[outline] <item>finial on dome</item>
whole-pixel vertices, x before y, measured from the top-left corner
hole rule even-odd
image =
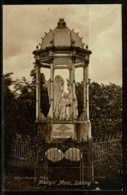
[[[63,18],[60,18],[57,24],[57,27],[61,29],[62,29],[66,28],[66,24]]]
[[[39,46],[41,46],[41,43],[39,43]]]
[[[36,47],[36,50],[40,49],[39,48],[38,44]]]
[[[86,50],[88,50],[88,45],[86,45]]]
[[[84,49],[85,43],[82,44],[82,45]]]

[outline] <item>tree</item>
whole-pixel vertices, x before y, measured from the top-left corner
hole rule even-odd
[[[7,136],[8,137],[10,137],[10,132],[12,136],[16,133],[23,134],[25,135],[28,134],[32,136],[34,135],[34,126],[36,110],[36,72],[35,68],[31,71],[32,81],[28,82],[26,78],[22,76],[22,79],[19,79],[12,81],[11,75],[14,73],[9,73],[4,75],[3,77],[4,85],[4,111],[5,115],[4,116],[5,126],[4,128],[6,132],[9,132]],[[46,82],[44,74],[41,74],[41,78],[40,76],[41,82],[41,111],[46,115],[47,115],[49,108],[49,103],[48,94],[46,86]]]
[[[15,110],[17,115],[16,116],[15,121],[17,128],[17,132],[21,134],[26,134],[33,135],[34,133],[34,122],[32,121],[35,121],[35,108],[36,104],[35,95],[35,89],[33,85],[27,81],[25,77],[23,77],[23,78],[19,80],[19,79],[15,81],[14,90],[14,92],[16,96],[16,108]]]
[[[89,96],[90,116],[90,118],[92,126],[92,133],[93,137],[104,137],[108,135],[120,134],[122,131],[122,87],[116,85],[112,83],[108,85],[100,84],[93,82],[90,84],[89,91],[90,95]],[[82,82],[80,83],[76,83],[76,88],[78,104],[79,113],[79,115],[83,107],[83,84]]]
[[[3,76],[3,85],[4,83],[3,92],[4,96],[3,100],[4,106],[3,104],[4,117],[3,115],[4,120],[4,124],[3,128],[4,132],[4,150],[5,162],[7,162],[6,160],[10,151],[10,141],[13,135],[16,131],[16,127],[15,120],[16,114],[15,110],[16,106],[16,98],[14,92],[10,89],[14,83],[14,82],[11,77],[11,75],[14,73],[8,73]]]

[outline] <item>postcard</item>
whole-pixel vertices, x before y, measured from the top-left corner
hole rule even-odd
[[[4,180],[3,191],[39,191],[48,190],[69,191],[69,190],[88,191],[123,190],[123,175],[122,104],[122,4],[81,4],[73,5],[65,4],[61,5],[53,4],[41,5],[3,5],[3,85],[4,107],[4,124],[3,128],[4,132],[4,160],[3,164],[4,170]]]

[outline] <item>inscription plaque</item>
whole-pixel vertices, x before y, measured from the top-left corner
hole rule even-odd
[[[65,139],[70,138],[74,139],[75,135],[74,134],[74,125],[72,124],[52,124],[52,139]]]

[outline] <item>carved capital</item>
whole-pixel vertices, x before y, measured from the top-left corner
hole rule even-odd
[[[89,60],[86,61],[85,59],[84,63],[85,67],[88,67],[89,65]]]
[[[36,61],[35,65],[36,63],[36,68],[40,68],[41,66],[40,61]]]
[[[76,57],[77,56],[72,56],[71,59],[73,63],[75,63]]]
[[[54,59],[54,57],[53,56],[49,56],[50,63],[52,64]]]

